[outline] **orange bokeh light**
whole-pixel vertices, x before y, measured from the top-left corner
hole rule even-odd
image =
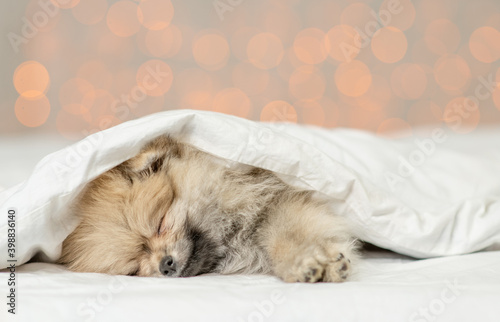
[[[246,94],[241,90],[237,88],[226,88],[217,94],[214,99],[213,106],[213,110],[217,112],[222,113],[229,114],[241,117],[248,117],[252,108],[252,104],[250,100]]]
[[[479,107],[476,102],[468,98],[464,97],[456,97],[449,102],[445,107],[443,115],[443,119],[449,128],[458,133],[468,133],[472,131],[476,128],[479,123],[480,119],[480,114]]]
[[[205,34],[196,39],[193,44],[193,54],[194,58],[200,67],[211,71],[218,70],[225,66],[229,57],[229,46],[226,39],[221,35],[213,33],[208,33],[210,34]]]
[[[381,5],[379,11],[379,16],[382,21],[386,23],[387,26],[392,26],[404,31],[410,28],[413,24],[415,20],[416,12],[415,8],[410,0],[400,0],[396,1],[392,0],[385,0]]]
[[[111,115],[114,113],[113,108],[117,99],[108,91],[103,89],[96,89],[95,91],[91,91],[84,95],[82,102],[83,105],[88,107],[88,111],[81,115],[86,121],[96,127],[98,127],[98,121],[102,116],[107,115]]]
[[[371,42],[371,46],[373,54],[381,61],[387,63],[394,63],[402,59],[406,53],[408,43],[405,34],[400,30],[394,27],[389,26],[379,29],[374,35]]]
[[[169,58],[175,56],[179,51],[182,45],[182,34],[178,27],[171,25],[166,28],[161,30],[148,30],[145,37],[145,43],[146,47],[151,55],[158,57],[164,57]]]
[[[422,96],[426,89],[427,85],[427,78],[426,73],[422,67],[417,64],[401,64],[396,67],[393,71],[391,75],[391,84],[395,94],[400,97],[404,99],[416,99]]]
[[[411,125],[404,120],[399,118],[390,118],[385,120],[379,125],[377,130],[377,134],[394,138],[399,138],[408,137],[412,135],[412,129]]]
[[[36,98],[41,96],[45,94],[48,88],[50,82],[50,78],[47,69],[43,65],[38,62],[34,61],[26,61],[18,66],[14,72],[13,80],[14,86],[19,94],[27,98]]]
[[[471,73],[469,67],[463,58],[457,55],[445,55],[436,62],[434,66],[434,71],[435,79],[439,86],[446,90],[453,91],[461,90],[466,85]]]
[[[142,25],[148,29],[153,30],[160,30],[166,28],[170,23],[173,17],[174,13],[174,8],[170,0],[142,0],[139,5],[137,12],[137,16]]]
[[[439,19],[431,22],[427,27],[425,31],[424,39],[428,48],[432,52],[436,54],[442,55],[447,54],[454,53],[458,47],[460,43],[461,38],[459,29],[454,23],[447,19]]]
[[[75,7],[80,1],[81,0],[62,0],[64,1],[58,0],[50,0],[55,6],[60,8],[63,9],[67,9]]]
[[[338,25],[330,29],[326,35],[325,40],[325,47],[329,55],[334,59],[341,62],[348,62],[355,58],[359,54],[360,48],[360,36],[356,30],[352,27],[348,25]]]
[[[93,102],[92,95],[94,91],[94,86],[89,82],[84,79],[80,78],[73,78],[63,83],[63,85],[59,89],[59,101],[63,109],[72,114],[79,115],[84,114],[89,111],[90,106]],[[86,96],[85,103],[84,105],[84,99]]]
[[[113,81],[113,76],[104,62],[100,60],[89,60],[80,67],[77,72],[77,77],[85,79],[91,83],[97,88],[106,89],[110,89],[112,85]]]
[[[350,99],[355,101],[348,102],[352,105],[356,105],[361,107],[366,110],[371,111],[376,111],[384,109],[392,97],[392,92],[388,80],[384,77],[377,74],[372,75],[372,80],[370,88],[362,95],[360,97],[350,98]]]
[[[276,35],[269,33],[260,33],[251,38],[247,46],[247,55],[249,60],[253,64],[258,68],[263,69],[270,69],[276,67],[281,61],[284,55],[284,51],[282,43],[280,39]]]
[[[251,27],[241,27],[243,28],[236,29],[233,33],[231,37],[230,43],[232,53],[236,58],[242,61],[248,61],[247,49],[248,43],[250,39],[259,33],[259,29]]]
[[[264,27],[267,32],[278,37],[281,43],[288,45],[292,41],[294,36],[301,30],[301,20],[294,9],[288,6],[272,7],[270,9],[265,16]]]
[[[79,2],[76,6],[72,8],[72,13],[76,20],[83,24],[90,25],[96,24],[102,20],[106,14],[108,7],[107,0],[85,0]]]
[[[190,108],[206,110],[211,108],[213,100],[213,82],[209,74],[203,70],[196,68],[192,68],[190,69],[186,69],[179,72],[174,81],[175,92],[179,95],[180,100],[179,105],[180,108]]]
[[[145,99],[137,103],[137,105],[130,109],[132,113],[135,117],[140,117],[151,114],[159,112],[163,110],[165,106],[165,96],[147,96]]]
[[[261,112],[260,116],[260,120],[264,122],[284,122],[297,123],[297,113],[295,109],[292,105],[285,101],[280,100],[272,101],[265,105]]]
[[[412,125],[416,126],[432,124],[440,123],[442,121],[443,113],[442,109],[435,102],[427,100],[421,100],[411,105],[407,112],[407,119]]]
[[[129,37],[137,33],[140,29],[141,25],[137,17],[137,11],[138,5],[132,1],[124,0],[120,0],[115,3],[109,8],[106,19],[107,25],[111,32],[120,37]]]
[[[296,102],[292,105],[299,111],[301,115],[301,119],[304,124],[319,126],[325,126],[325,112],[321,104],[316,100],[301,100]]]
[[[500,88],[498,87],[494,89],[492,93],[492,98],[496,108],[499,110],[500,110]]]
[[[324,61],[327,57],[327,53],[325,47],[325,34],[322,30],[315,28],[307,28],[298,33],[295,38],[293,46],[296,55],[299,60],[307,64],[318,64]]]
[[[372,78],[371,73],[368,67],[362,62],[357,60],[354,60],[348,63],[343,63],[338,66],[334,77],[336,85],[339,91],[345,95],[353,97],[357,97],[363,95],[370,87],[372,82]]]
[[[279,75],[281,80],[288,82],[292,74],[296,69],[304,64],[296,57],[295,52],[292,48],[288,48],[290,49],[286,50],[283,58],[278,66],[277,65],[276,71],[277,71]]]
[[[257,68],[252,64],[247,62],[243,62],[238,64],[233,68],[232,73],[232,78],[234,86],[238,88],[243,90],[247,95],[256,95],[263,92],[269,84],[269,73],[265,70]]]
[[[51,109],[49,100],[45,96],[41,96],[35,99],[30,99],[20,95],[15,104],[15,114],[19,122],[24,125],[28,127],[36,127],[40,126],[44,124],[48,118]]]
[[[318,99],[322,97],[325,91],[326,86],[325,79],[322,73],[319,69],[312,65],[303,65],[295,70],[292,74],[289,80],[289,91],[291,95],[298,99]]]
[[[471,34],[469,41],[469,47],[472,54],[476,59],[482,62],[487,63],[492,63],[500,58],[500,32],[494,28],[485,26],[477,29]]]
[[[161,96],[165,94],[170,88],[172,84],[173,80],[173,74],[172,70],[169,65],[160,60],[154,59],[148,61],[144,63],[139,67],[137,71],[136,78],[137,85],[141,88],[150,96]]]
[[[359,28],[360,30],[364,32],[369,24],[378,21],[373,15],[373,9],[365,3],[358,2],[349,5],[343,10],[340,19],[341,24],[348,25]]]

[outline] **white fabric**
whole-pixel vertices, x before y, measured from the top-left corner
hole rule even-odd
[[[239,322],[276,321],[303,322],[346,321],[393,322],[468,321],[497,322],[500,314],[500,252],[485,252],[473,254],[416,261],[398,258],[369,258],[360,264],[357,280],[341,284],[286,284],[271,276],[204,276],[180,279],[144,278],[98,274],[73,273],[53,264],[28,264],[19,268],[17,274],[18,283],[16,319],[8,313],[6,305],[0,310],[0,321],[103,321],[107,322],[120,321]],[[6,282],[8,273],[0,273],[0,292],[5,295]]]
[[[17,208],[17,238],[16,253],[19,264],[27,261],[38,251],[42,251],[51,261],[58,258],[62,241],[78,223],[69,216],[66,208],[85,183],[137,153],[143,144],[158,135],[165,133],[184,136],[186,140],[201,149],[226,159],[262,167],[284,175],[296,184],[323,192],[335,199],[335,211],[350,218],[358,236],[367,241],[403,254],[419,257],[428,257],[466,253],[497,245],[500,241],[500,154],[498,150],[500,131],[468,135],[465,146],[456,145],[457,140],[448,133],[434,136],[433,145],[426,141],[396,141],[353,130],[326,130],[283,124],[265,124],[209,112],[176,110],[148,116],[95,134],[67,148],[47,156],[39,162],[28,180],[0,194],[0,237],[0,267],[7,267],[7,215],[7,208]],[[412,173],[407,175],[408,165],[399,172],[401,156],[416,164]]]

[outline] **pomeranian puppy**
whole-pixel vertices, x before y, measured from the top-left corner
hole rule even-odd
[[[341,282],[347,279],[356,256],[356,243],[343,218],[332,213],[327,199],[315,192],[296,188],[287,184],[270,171],[246,165],[230,166],[224,161],[168,136],[161,136],[147,144],[138,155],[99,176],[85,187],[74,204],[74,210],[81,220],[80,225],[64,240],[60,262],[75,271],[144,276],[188,277],[208,273],[231,274],[272,274],[287,282]]]

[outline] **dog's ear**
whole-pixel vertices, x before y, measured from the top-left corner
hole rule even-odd
[[[166,135],[157,138],[149,142],[141,149],[140,153],[123,164],[127,169],[127,170],[137,174],[145,175],[155,173],[162,169],[166,164],[166,160],[172,158],[179,158],[182,153],[182,144]]]
[[[166,158],[165,151],[155,150],[150,150],[141,152],[136,156],[129,160],[125,162],[125,166],[132,172],[137,173],[142,173],[146,172],[154,173],[159,171],[163,167],[165,156]]]

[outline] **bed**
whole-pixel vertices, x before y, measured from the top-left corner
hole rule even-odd
[[[122,124],[67,147],[68,142],[56,137],[24,137],[0,140],[2,186],[7,189],[0,193],[0,208],[3,215],[16,208],[16,315],[9,313],[7,304],[0,312],[0,321],[119,321],[156,319],[180,321],[499,321],[500,314],[500,182],[497,178],[500,171],[500,131],[496,129],[479,129],[468,135],[457,135],[439,126],[400,140],[382,138],[356,130],[329,130],[286,124],[262,124],[210,112],[172,111],[149,116]],[[66,209],[87,181],[135,154],[144,142],[165,132],[180,136],[197,147],[232,162],[243,162],[275,171],[292,184],[319,191],[332,197],[335,211],[348,217],[358,238],[377,246],[367,249],[351,281],[340,284],[286,284],[271,276],[225,276],[209,275],[179,279],[160,279],[71,272],[51,262],[58,258],[61,243],[78,222]],[[9,267],[7,235],[8,222],[6,214],[0,223],[0,263],[2,268]],[[3,268],[0,274],[2,293],[8,304],[10,270]]]

